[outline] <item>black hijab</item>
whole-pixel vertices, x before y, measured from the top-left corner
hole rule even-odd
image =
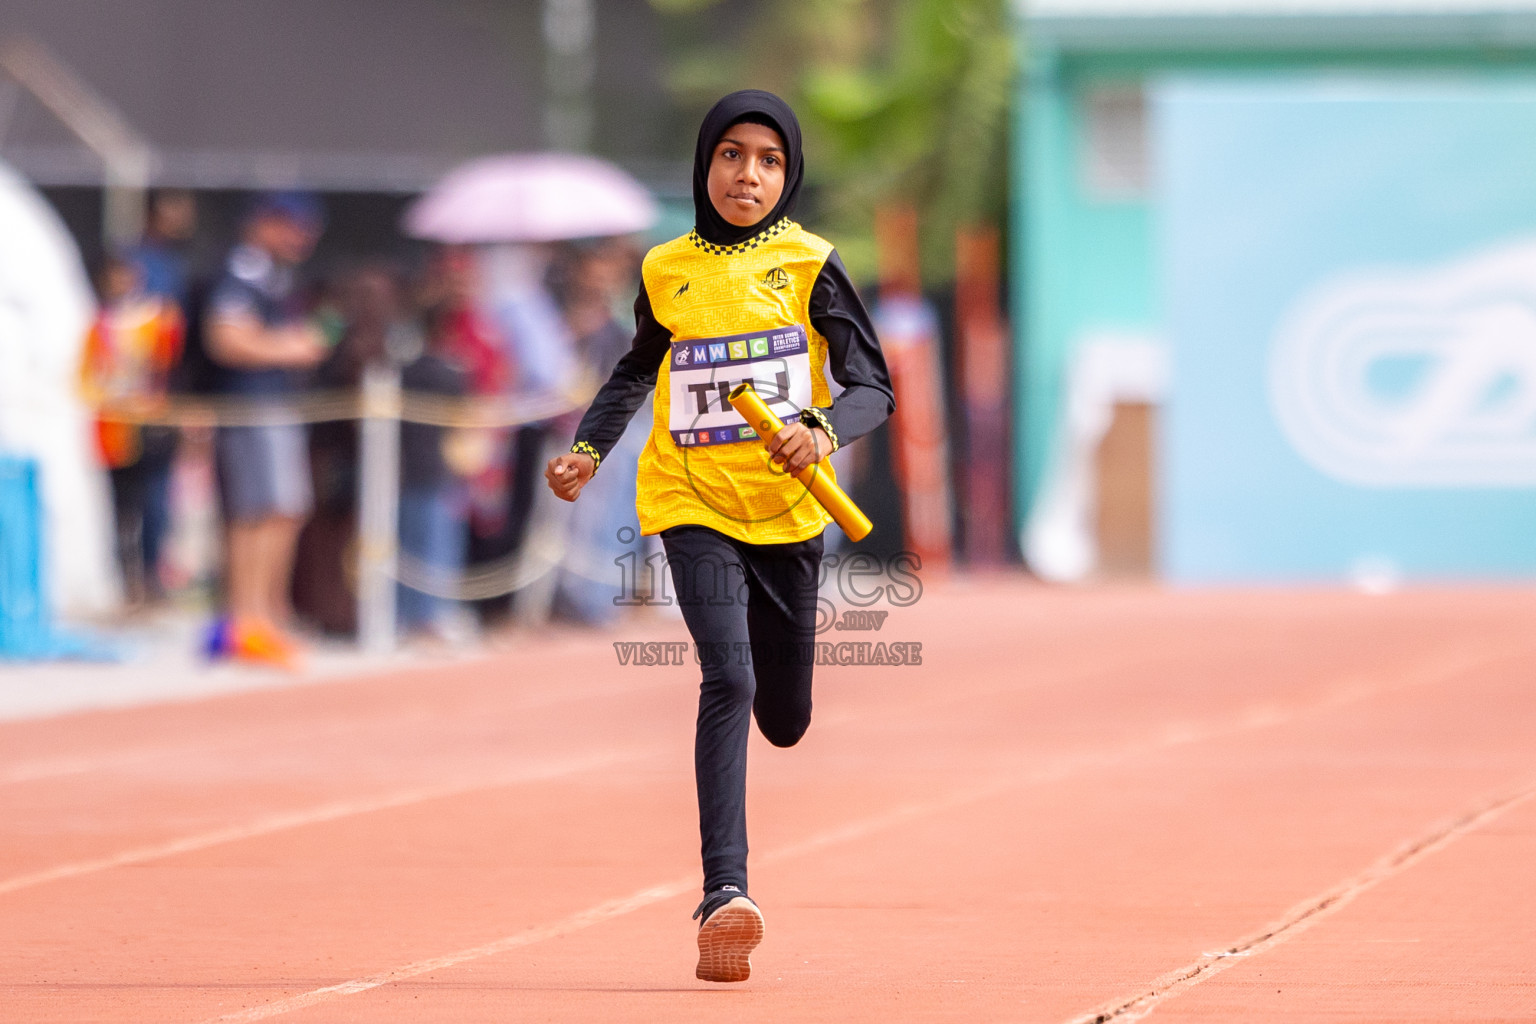
[[[803,164],[800,126],[792,109],[779,97],[761,90],[743,90],[729,94],[717,102],[706,115],[700,128],[693,165],[693,197],[695,209],[695,230],[705,241],[722,246],[730,246],[749,239],[791,214],[797,201],[803,177]],[[778,132],[784,143],[786,164],[784,189],[775,207],[761,220],[751,226],[739,227],[725,220],[714,207],[708,195],[708,174],[714,148],[730,127],[743,122],[761,124]]]

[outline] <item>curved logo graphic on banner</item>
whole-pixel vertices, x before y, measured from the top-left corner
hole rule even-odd
[[[1301,298],[1281,324],[1270,358],[1270,397],[1285,435],[1303,457],[1326,474],[1351,483],[1385,487],[1522,487],[1536,485],[1536,241],[1501,247],[1423,271],[1350,275],[1329,281]]]

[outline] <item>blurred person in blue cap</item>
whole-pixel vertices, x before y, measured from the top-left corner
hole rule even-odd
[[[218,368],[217,390],[263,413],[259,423],[220,426],[215,443],[220,490],[227,531],[225,591],[228,617],[217,625],[209,646],[213,652],[292,665],[298,651],[285,632],[291,613],[288,594],[296,539],[313,503],[305,428],[294,409],[305,373],[320,362],[329,348],[325,333],[303,308],[298,269],[313,251],[324,225],[320,199],[306,192],[268,192],[255,197],[246,214],[240,242],[230,252],[202,313],[207,352]]]

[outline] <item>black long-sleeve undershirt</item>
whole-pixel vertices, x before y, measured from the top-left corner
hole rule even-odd
[[[812,287],[809,303],[810,326],[827,338],[830,375],[844,390],[831,405],[820,409],[835,433],[838,446],[845,445],[877,428],[894,410],[894,396],[887,367],[871,320],[835,249],[827,258]],[[574,439],[592,446],[602,459],[623,435],[628,423],[657,382],[660,368],[670,351],[672,333],[656,320],[642,279],[635,305],[636,333],[630,350],[617,364],[579,424]]]
[[[823,409],[836,434],[839,445],[846,444],[874,430],[890,416],[895,407],[894,394],[885,360],[867,310],[854,287],[836,250],[829,255],[813,286],[809,303],[810,325],[827,339],[830,372],[834,380],[845,389],[830,406]]]

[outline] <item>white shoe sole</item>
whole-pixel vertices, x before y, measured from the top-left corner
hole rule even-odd
[[[736,897],[709,917],[701,927],[698,936],[699,956],[696,977],[704,981],[728,983],[746,981],[750,976],[750,954],[763,939],[764,925],[761,913],[752,901],[744,897]]]

